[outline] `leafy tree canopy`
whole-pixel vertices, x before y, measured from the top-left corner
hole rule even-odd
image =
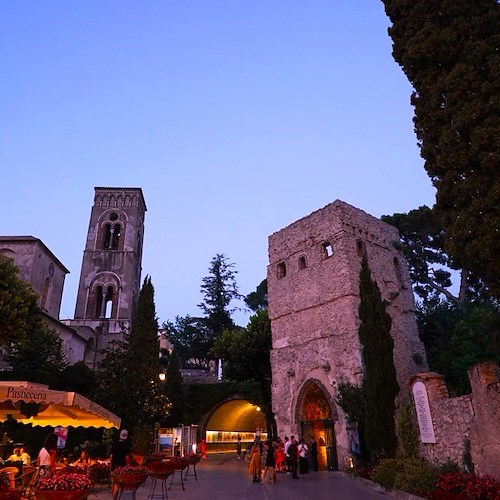
[[[457,266],[473,271],[484,279],[494,296],[500,297],[500,184],[498,169],[500,162],[500,53],[498,49],[498,27],[500,23],[500,8],[497,0],[418,0],[383,0],[386,12],[392,22],[389,33],[393,41],[393,55],[415,89],[411,99],[415,109],[415,130],[426,170],[437,190],[437,209],[446,230],[446,246]]]
[[[234,264],[229,262],[227,257],[223,254],[218,254],[211,260],[209,268],[209,275],[203,278],[201,288],[201,292],[204,298],[202,302],[198,305],[204,313],[207,326],[213,341],[221,334],[224,329],[233,328],[234,324],[231,318],[231,315],[235,308],[231,308],[231,301],[242,298],[238,291],[236,280],[236,276],[237,272],[234,268]]]
[[[267,279],[264,279],[257,287],[255,291],[247,295],[244,300],[246,305],[254,312],[261,311],[259,310],[267,309],[268,305],[268,298]]]
[[[458,304],[467,302],[484,300],[488,298],[486,288],[478,277],[465,270],[457,269],[444,247],[445,243],[445,231],[440,219],[435,210],[424,205],[407,213],[399,213],[381,216],[382,220],[396,227],[399,231],[415,292],[426,304],[437,304],[444,296],[448,300]],[[457,295],[452,291],[452,270],[456,270],[460,277],[460,284]]]
[[[430,369],[444,375],[451,395],[458,395],[470,393],[470,386],[467,374],[468,370],[477,363],[490,360],[500,363],[500,312],[497,306],[490,304],[472,304],[465,307],[459,307],[452,303],[444,301],[436,305],[421,305],[417,307],[417,319],[421,338],[425,346],[429,363]]]
[[[12,260],[0,254],[0,345],[7,348],[11,343],[22,344],[28,337],[28,333],[33,324],[35,318],[39,319],[41,312],[37,304],[37,296],[32,290],[30,285],[21,280],[18,276],[18,270]]]

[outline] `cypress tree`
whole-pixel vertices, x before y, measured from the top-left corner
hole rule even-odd
[[[390,333],[392,320],[386,310],[386,304],[382,301],[380,291],[376,283],[372,279],[366,258],[363,258],[360,276],[360,295],[359,316],[361,323],[359,330],[359,336],[362,347],[362,354],[364,365],[363,392],[366,399],[364,430],[367,447],[372,458],[383,455],[389,456],[394,453],[397,443],[395,428],[395,398],[399,391],[393,357],[393,340]]]
[[[477,273],[489,286],[493,295],[500,298],[500,211],[498,206],[500,197],[500,177],[497,172],[500,161],[500,56],[499,45],[500,7],[497,0],[383,0],[386,12],[393,24],[389,31],[393,44],[393,57],[401,67],[414,88],[411,100],[415,110],[414,125],[425,168],[437,191],[437,210],[443,221],[447,239],[446,247],[459,267]]]

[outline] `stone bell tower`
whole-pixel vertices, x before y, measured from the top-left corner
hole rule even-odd
[[[133,311],[141,286],[141,269],[145,213],[147,209],[141,188],[96,187],[94,200],[83,258],[74,319],[67,322],[87,339],[88,345],[84,360],[93,367],[97,361],[99,350],[105,348],[112,340],[121,340],[125,331],[130,327]]]

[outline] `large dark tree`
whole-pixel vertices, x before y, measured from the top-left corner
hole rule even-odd
[[[265,279],[257,286],[255,291],[250,293],[245,297],[244,302],[253,312],[257,312],[268,308],[268,294],[267,279]]]
[[[227,257],[223,254],[217,254],[211,261],[209,268],[209,275],[203,278],[201,288],[204,299],[199,305],[205,315],[205,320],[212,342],[216,340],[224,330],[233,328],[234,324],[231,315],[236,308],[230,306],[233,300],[242,298],[237,289],[236,276],[237,272],[234,268],[234,264],[229,262]]]
[[[383,0],[387,14],[393,23],[389,33],[393,41],[393,56],[400,65],[414,88],[411,101],[415,108],[414,125],[426,170],[437,190],[437,209],[442,218],[447,238],[447,248],[458,266],[475,272],[484,279],[495,296],[500,297],[500,177],[498,173],[500,162],[500,8],[497,0]]]
[[[382,455],[390,456],[395,452],[397,441],[394,418],[395,410],[395,399],[399,391],[393,357],[393,340],[390,333],[391,329],[391,318],[386,311],[386,305],[383,301],[378,286],[372,279],[366,258],[363,258],[360,276],[360,295],[359,316],[361,323],[359,329],[359,336],[362,347],[362,356],[364,365],[363,386],[363,392],[366,398],[364,429],[367,447],[372,458]]]
[[[456,267],[445,249],[445,233],[443,225],[434,208],[422,206],[407,213],[399,213],[381,216],[382,220],[396,227],[399,231],[403,248],[409,267],[410,275],[415,293],[420,297],[425,305],[437,304],[444,298],[455,304],[462,304],[473,301],[480,301],[488,299],[486,287],[477,276],[470,272]],[[460,283],[458,287],[458,293],[454,292],[452,270],[459,276]]]
[[[33,291],[30,285],[21,280],[18,275],[18,270],[12,259],[7,258],[0,254],[0,346],[7,347],[13,343],[22,344],[28,337],[28,332],[34,327],[33,323],[41,320],[41,312],[37,304],[37,296]]]
[[[169,414],[165,422],[166,425],[174,427],[186,422],[183,421],[184,409],[184,397],[182,389],[182,377],[180,371],[181,365],[174,349],[168,357],[168,365],[166,373],[165,390],[166,395],[169,401]]]
[[[159,354],[158,323],[155,310],[154,297],[154,289],[150,278],[146,276],[134,311],[131,329],[124,342],[110,347],[100,365],[99,378],[100,387],[99,394],[100,400],[104,402],[122,418],[124,425],[151,424],[163,418],[167,412],[167,400],[160,387],[158,378],[161,368]]]

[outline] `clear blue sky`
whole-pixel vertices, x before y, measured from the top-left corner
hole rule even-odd
[[[423,168],[413,131],[410,84],[391,56],[391,41],[387,33],[388,22],[380,0],[247,0],[49,1],[27,0],[0,3],[0,159],[2,183],[0,235],[32,235],[41,239],[71,271],[66,280],[61,317],[72,317],[95,186],[142,187],[148,207],[144,245],[143,276],[150,274],[155,288],[156,308],[160,322],[184,314],[199,315],[200,284],[215,253],[224,253],[234,262],[241,293],[249,294],[266,275],[268,235],[339,198],[377,216],[433,204],[435,192]],[[246,324],[247,315],[237,315],[237,323]]]

